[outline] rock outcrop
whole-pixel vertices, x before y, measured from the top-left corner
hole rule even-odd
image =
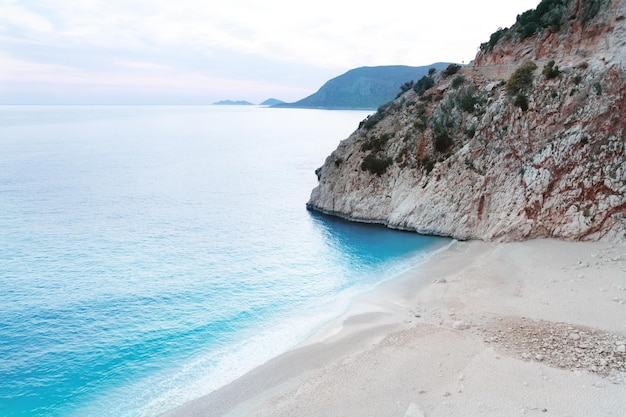
[[[467,67],[454,66],[422,78],[396,99],[362,122],[357,130],[334,151],[317,171],[319,185],[313,190],[307,208],[357,221],[385,224],[390,227],[462,239],[509,240],[550,237],[572,240],[625,239],[626,230],[626,0],[544,0],[537,8],[519,16],[516,25],[496,32],[481,48],[474,61]]]

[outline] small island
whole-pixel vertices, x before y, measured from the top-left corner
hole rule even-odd
[[[252,105],[254,104],[247,101],[241,100],[221,100],[217,102],[212,103],[214,104],[212,105]]]
[[[273,106],[285,103],[284,101],[278,99],[272,98],[270,98],[260,103],[260,105],[265,106]]]

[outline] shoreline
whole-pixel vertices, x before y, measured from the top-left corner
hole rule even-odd
[[[348,312],[324,327],[302,344],[273,359],[219,390],[167,412],[163,416],[397,416],[401,417],[535,415],[580,416],[585,415],[626,416],[626,330],[626,243],[568,242],[547,239],[511,243],[457,242],[428,261],[355,300]]]

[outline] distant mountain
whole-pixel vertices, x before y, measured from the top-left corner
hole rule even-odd
[[[273,98],[270,98],[260,103],[260,105],[267,106],[273,106],[285,103],[284,101]]]
[[[441,70],[446,68],[450,63],[436,63],[431,65],[417,67],[396,65],[392,66],[360,67],[349,71],[328,81],[315,93],[297,102],[279,104],[273,107],[315,108],[332,109],[375,109],[395,98],[400,91],[400,85],[410,81],[416,81],[428,73],[430,68]]]
[[[249,101],[239,100],[235,101],[231,100],[223,100],[213,103],[215,105],[253,105],[253,103],[247,102]]]

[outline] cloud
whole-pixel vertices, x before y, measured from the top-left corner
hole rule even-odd
[[[217,92],[224,85],[240,84],[244,93],[246,83],[275,87],[281,85],[288,91],[309,91],[331,77],[358,66],[399,64],[426,65],[438,61],[466,62],[472,59],[479,44],[500,26],[512,25],[517,14],[536,5],[538,0],[523,0],[513,3],[490,0],[407,3],[403,0],[389,0],[379,5],[331,0],[304,2],[273,0],[32,0],[27,2],[0,0],[0,50],[5,60],[12,58],[10,78],[6,69],[0,68],[0,80],[42,81],[47,73],[49,82],[86,80],[107,85],[135,77],[164,82],[164,88],[173,84],[182,85],[185,73],[190,81],[212,83]]]
[[[78,70],[69,66],[57,65],[44,63],[24,61],[7,56],[0,55],[0,68],[2,68],[0,75],[0,82],[7,83],[26,79],[34,81],[48,81],[51,74],[63,74],[70,77],[76,74]]]
[[[318,66],[352,67],[356,63],[375,60],[377,64],[419,60],[423,63],[439,60],[471,59],[477,45],[498,27],[484,27],[492,20],[506,13],[503,23],[513,22],[516,12],[524,11],[523,2],[532,7],[537,0],[527,0],[513,6],[491,0],[425,3],[408,7],[404,0],[387,0],[383,7],[332,0],[318,0],[314,2],[301,2],[245,0],[215,1],[179,0],[175,1],[89,0],[78,1],[60,0],[31,0],[37,9],[49,14],[44,18],[34,12],[11,5],[16,14],[10,18],[13,22],[27,20],[41,32],[52,28],[50,21],[56,22],[54,37],[44,36],[54,42],[108,48],[143,48],[164,49],[179,47],[194,49],[199,53],[211,54],[213,48],[225,48],[236,52],[285,61],[296,61]],[[455,50],[437,48],[440,43],[455,44],[460,47]],[[433,57],[433,50],[444,56]],[[481,34],[478,41],[475,34]]]
[[[7,1],[0,4],[0,27],[7,29],[13,29],[24,32],[48,33],[53,30],[54,26],[47,18],[31,10],[26,9],[16,1]]]

